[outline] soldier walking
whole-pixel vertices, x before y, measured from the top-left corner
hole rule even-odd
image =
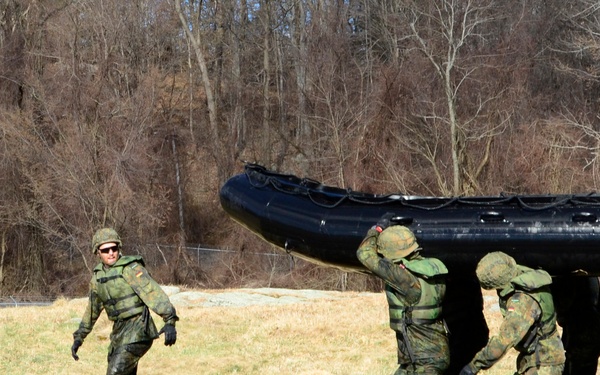
[[[144,262],[141,256],[125,256],[121,253],[122,243],[118,234],[113,228],[104,228],[97,231],[92,238],[92,252],[98,255],[101,262],[94,268],[89,290],[89,300],[79,328],[73,334],[74,340],[71,350],[74,359],[78,360],[78,349],[92,329],[102,310],[106,310],[107,316],[113,323],[109,346],[107,375],[125,375],[136,374],[139,360],[150,348],[154,340],[164,333],[164,345],[169,346],[175,344],[177,335],[175,324],[178,319],[175,309],[165,293],[144,267]],[[163,318],[164,327],[158,332],[148,309],[150,309]]]

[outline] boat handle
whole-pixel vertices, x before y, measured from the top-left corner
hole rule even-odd
[[[597,221],[597,217],[596,215],[589,212],[579,212],[581,213],[577,213],[573,214],[572,219],[573,222],[581,223],[584,222],[590,223],[595,222]]]
[[[396,225],[399,225],[408,226],[412,224],[414,220],[412,217],[400,216],[395,216],[391,218],[390,221]]]
[[[483,222],[504,222],[505,220],[504,215],[498,212],[494,211],[491,211],[483,213],[480,216],[480,220]]]

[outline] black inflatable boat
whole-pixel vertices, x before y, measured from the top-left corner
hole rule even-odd
[[[232,218],[277,247],[310,261],[357,272],[365,271],[356,259],[355,252],[366,232],[385,213],[392,212],[399,217],[402,224],[412,229],[423,249],[423,255],[440,258],[448,267],[451,273],[472,273],[479,259],[488,252],[499,250],[514,256],[519,263],[535,268],[541,267],[554,275],[600,275],[600,195],[559,195],[454,197],[446,198],[396,194],[376,195],[327,186],[311,179],[273,172],[257,164],[245,164],[245,173],[231,177],[223,186],[220,193],[221,205]]]

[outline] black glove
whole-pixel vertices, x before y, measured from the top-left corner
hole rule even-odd
[[[159,331],[159,335],[163,333],[165,334],[165,338],[164,345],[166,346],[170,346],[174,344],[175,344],[177,338],[177,334],[175,326],[171,324],[165,324],[161,330]]]
[[[394,213],[390,212],[388,212],[382,216],[376,224],[376,228],[380,228],[377,230],[380,232],[392,225],[391,220],[395,215]]]
[[[459,375],[474,375],[477,373],[473,371],[469,365],[465,365],[461,371],[460,371]]]
[[[71,353],[74,360],[77,361],[79,360],[79,355],[78,357],[77,352],[79,348],[82,344],[82,341],[77,339],[75,339],[71,348]]]

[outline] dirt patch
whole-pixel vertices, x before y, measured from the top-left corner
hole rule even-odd
[[[203,307],[222,306],[239,307],[255,305],[282,305],[298,303],[304,303],[316,300],[333,300],[346,299],[369,294],[371,293],[361,293],[313,290],[298,290],[274,288],[262,288],[210,291],[205,291],[201,292],[195,291],[179,291],[172,287],[163,287],[169,296],[172,303],[176,306],[199,306]]]

